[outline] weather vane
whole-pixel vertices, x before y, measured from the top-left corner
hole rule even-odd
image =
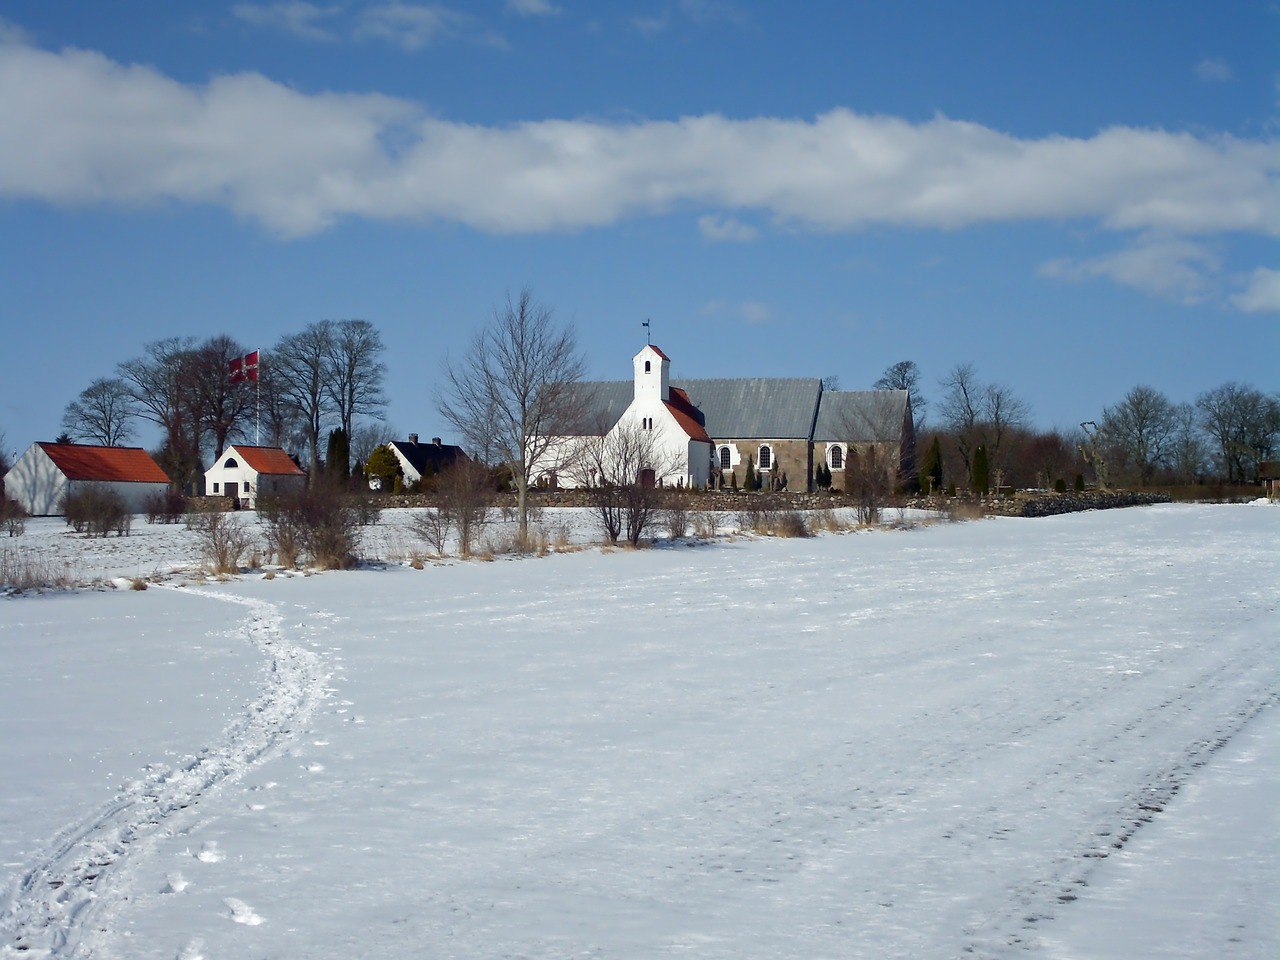
[[[647,345],[651,345],[651,339],[650,320],[646,319],[641,325],[646,329],[646,339]]]

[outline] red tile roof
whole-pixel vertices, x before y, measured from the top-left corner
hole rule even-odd
[[[648,348],[655,352],[661,359],[669,361],[670,358],[666,356],[664,352],[659,348],[655,345],[651,344],[647,344]]]
[[[691,439],[712,442],[704,427],[697,420],[697,411],[684,391],[678,388],[669,388],[669,400],[664,404],[678,424]]]
[[[40,442],[39,446],[69,480],[159,483],[169,484],[170,479],[144,449],[135,447],[111,447]]]
[[[259,474],[293,476],[304,476],[305,472],[295,463],[283,449],[268,447],[235,444],[228,452],[232,449],[239,454],[243,462]]]

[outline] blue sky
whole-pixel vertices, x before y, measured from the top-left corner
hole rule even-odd
[[[435,404],[444,357],[459,354],[505,296],[524,287],[578,329],[592,378],[626,379],[647,318],[677,377],[836,375],[844,389],[868,387],[891,363],[910,358],[921,367],[925,399],[938,399],[938,379],[961,361],[1026,400],[1039,427],[1071,427],[1145,383],[1181,402],[1231,379],[1280,390],[1280,5],[1259,2],[752,3],[734,0],[409,2],[31,2],[0,5],[0,304],[7,372],[0,384],[0,426],[12,451],[57,434],[63,409],[89,383],[161,336],[224,333],[261,348],[317,319],[365,318],[379,326],[388,347],[388,421],[401,433],[442,434]]]

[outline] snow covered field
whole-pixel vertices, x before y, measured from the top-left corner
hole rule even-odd
[[[1158,506],[1033,520],[1006,519],[794,540],[735,539],[712,544],[289,577],[196,583],[177,575],[152,588],[0,598],[0,956],[129,958],[568,957],[1275,957],[1280,949],[1280,508],[1227,506]],[[136,526],[132,538],[86,543],[34,520],[25,539],[94,577],[143,576],[190,562],[182,528]]]

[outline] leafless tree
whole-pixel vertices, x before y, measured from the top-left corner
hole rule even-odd
[[[680,471],[680,465],[662,451],[653,430],[643,428],[639,421],[625,420],[609,431],[584,439],[569,473],[580,483],[588,488],[593,510],[609,542],[616,543],[623,535],[633,545],[637,545],[654,522],[663,503],[663,491],[656,486],[659,480]]]
[[[200,485],[200,429],[194,401],[196,376],[192,357],[195,342],[190,337],[172,337],[146,344],[142,356],[121,363],[118,368],[120,378],[125,382],[138,415],[160,427],[165,434],[159,464],[179,487]]]
[[[215,335],[194,348],[187,360],[191,373],[191,402],[201,438],[207,435],[212,441],[212,456],[218,456],[225,450],[230,437],[249,423],[254,411],[255,385],[247,381],[236,383],[230,377],[229,362],[244,355],[247,348],[227,335]]]
[[[457,533],[459,554],[464,557],[470,557],[475,540],[488,521],[495,497],[492,477],[487,467],[473,460],[459,460],[440,473],[435,489],[439,516],[447,528],[452,527]]]
[[[1235,382],[1228,382],[1197,397],[1195,404],[1200,414],[1201,426],[1214,443],[1221,467],[1227,482],[1245,482],[1255,473],[1259,461],[1271,458],[1280,435],[1280,398],[1269,396],[1250,386]]]
[[[65,432],[77,440],[90,442],[106,446],[118,446],[130,440],[135,432],[132,423],[135,414],[131,393],[125,381],[119,377],[97,378],[67,406],[62,419],[62,426]]]
[[[938,412],[957,446],[969,483],[973,481],[973,455],[978,446],[986,446],[992,471],[1004,471],[1008,442],[1014,428],[1021,426],[1029,418],[1029,407],[1006,386],[981,383],[973,364],[957,364],[940,382],[944,393]]]
[[[375,449],[388,443],[397,437],[395,429],[382,421],[372,421],[359,424],[354,429],[350,443],[350,451],[354,464],[363,465],[368,459]]]
[[[895,363],[887,368],[879,379],[873,384],[873,388],[879,390],[906,390],[910,395],[914,420],[917,431],[922,431],[925,422],[928,402],[921,392],[919,370],[914,361],[906,360]]]
[[[1157,471],[1168,463],[1176,430],[1175,406],[1160,392],[1149,386],[1136,386],[1119,403],[1104,409],[1099,429],[1100,440],[1107,448],[1113,476],[1119,471],[1128,470],[1141,485],[1151,485]]]
[[[309,325],[301,332],[283,337],[267,357],[272,369],[273,386],[283,404],[296,411],[308,450],[310,477],[318,477],[320,439],[327,420],[335,410],[329,385],[330,359],[333,352],[334,328],[332,321],[323,320]]]
[[[382,386],[387,366],[380,360],[384,347],[379,331],[368,320],[351,319],[334,322],[331,327],[328,349],[327,389],[339,424],[349,438],[353,436],[356,416],[366,416],[378,419],[382,418],[385,402]]]
[[[1207,448],[1197,418],[1195,406],[1183,402],[1173,408],[1174,429],[1169,451],[1169,467],[1176,482],[1190,484],[1197,482],[1203,474],[1208,460]]]
[[[439,408],[444,419],[456,430],[473,455],[485,462],[508,465],[517,494],[518,536],[521,545],[527,544],[529,511],[528,493],[535,469],[555,450],[561,438],[581,435],[584,412],[580,392],[574,389],[585,369],[572,326],[557,326],[549,308],[536,304],[527,288],[513,304],[509,296],[504,307],[495,309],[491,323],[476,335],[463,359],[446,363],[445,375],[449,397],[441,400]]]

